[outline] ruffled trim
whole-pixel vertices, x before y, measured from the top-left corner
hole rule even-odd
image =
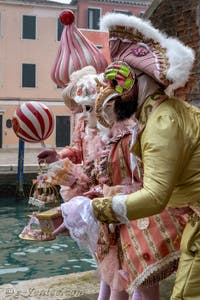
[[[146,268],[143,273],[142,273],[138,276],[137,277],[134,282],[132,282],[127,291],[131,294],[134,292],[135,288],[136,288],[142,285],[149,286],[151,286],[157,282],[158,282],[164,279],[170,275],[177,269],[181,251],[177,251],[172,253],[160,260],[154,264],[147,267]]]
[[[127,217],[127,212],[126,203],[127,195],[117,195],[112,198],[112,208],[115,213],[116,217],[120,222],[121,224],[125,224],[129,223],[129,221]]]
[[[84,249],[90,254],[94,255],[96,251],[98,238],[99,225],[94,217],[90,199],[82,196],[78,196],[73,198],[69,201],[65,203],[61,204],[61,209],[64,223],[65,227],[69,230],[71,238],[76,241],[80,249]]]
[[[135,121],[132,119],[123,121],[119,122],[116,122],[111,130],[111,134],[112,136],[109,141],[109,143],[114,143],[119,140],[121,140],[124,136],[128,134],[132,134],[133,127],[135,126]]]
[[[99,163],[96,169],[97,177],[99,182],[103,184],[106,184],[111,185],[110,179],[107,172],[107,168],[109,156],[110,155],[113,144],[120,140],[125,136],[129,134],[132,134],[133,127],[135,126],[135,121],[132,119],[128,120],[127,120],[115,123],[109,134],[108,139],[105,143],[105,150],[102,151],[100,158]]]

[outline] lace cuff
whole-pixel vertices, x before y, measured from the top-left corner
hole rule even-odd
[[[117,195],[112,198],[112,208],[115,213],[116,217],[120,222],[120,223],[124,224],[129,222],[129,219],[127,217],[127,212],[126,203],[127,195]]]
[[[96,251],[98,238],[99,227],[98,223],[93,214],[93,210],[91,204],[92,201],[89,198],[81,196],[78,196],[73,198],[68,202],[61,204],[62,214],[65,226],[69,231],[71,236],[77,243],[80,248],[85,250],[93,255]]]

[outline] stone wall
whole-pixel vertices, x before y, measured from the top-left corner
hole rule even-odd
[[[191,78],[185,88],[177,90],[176,94],[183,99],[190,101],[196,105],[200,107],[200,9],[199,0],[154,0],[152,4],[145,14],[145,18],[150,19],[153,25],[158,28],[165,32],[170,36],[176,37],[180,39],[183,43],[191,47],[195,50],[196,56],[196,60],[191,74]]]

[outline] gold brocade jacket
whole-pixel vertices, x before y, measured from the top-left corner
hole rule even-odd
[[[126,202],[128,219],[132,220],[141,218],[160,213],[166,206],[173,207],[193,206],[195,210],[200,212],[200,110],[196,107],[175,98],[168,98],[161,102],[163,94],[157,94],[147,98],[140,112],[139,121],[144,127],[132,150],[136,154],[141,157],[144,166],[143,185],[142,189],[127,196]],[[99,221],[109,223],[118,222],[116,217],[112,209],[112,198],[97,198],[92,201],[94,213]]]

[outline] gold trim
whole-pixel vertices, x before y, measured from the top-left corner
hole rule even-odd
[[[108,86],[106,87],[103,85],[102,85],[99,90],[99,94],[95,102],[95,111],[96,117],[99,123],[105,127],[108,128],[112,128],[112,125],[114,124],[109,124],[105,119],[102,114],[102,108],[105,100],[111,95],[115,96],[116,95],[116,91],[112,88]]]
[[[31,237],[26,236],[26,237],[21,234],[19,234],[18,237],[23,240],[30,241],[35,241],[40,242],[51,241],[56,239],[57,238],[52,236],[51,238],[45,239],[38,239]]]

